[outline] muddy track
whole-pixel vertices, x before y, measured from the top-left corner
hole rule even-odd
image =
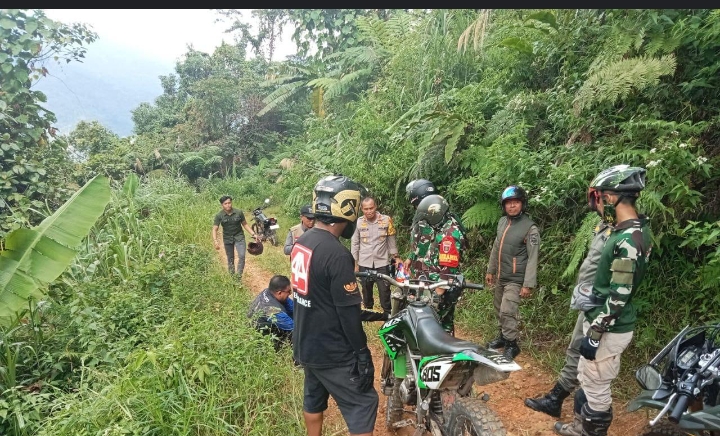
[[[501,382],[476,388],[477,394],[488,393],[490,398],[487,404],[500,418],[507,430],[508,436],[546,436],[555,435],[553,428],[556,419],[528,408],[524,404],[524,399],[546,392],[554,385],[557,374],[549,372],[530,356],[521,353],[515,360],[523,369],[511,374],[509,378]],[[378,391],[380,399],[374,436],[411,436],[415,428],[407,427],[392,431],[385,428],[386,398],[380,391],[379,378],[383,351],[377,335],[367,334],[376,369],[375,387]],[[624,436],[637,435],[648,422],[646,412],[641,411],[630,413],[625,410],[626,403],[615,402],[613,406],[615,416],[609,431],[609,436]],[[256,293],[265,288],[273,274],[261,268],[253,256],[247,256],[243,280],[244,287]],[[347,431],[330,431],[331,428],[343,428],[344,424],[336,403],[331,399],[325,417],[324,435],[329,436],[346,435]],[[457,336],[482,344],[487,340],[471,332],[457,328]],[[564,402],[561,421],[573,420],[572,397]],[[274,247],[267,243],[264,250],[276,250],[281,253],[282,246]],[[226,266],[224,250],[220,250],[218,259]],[[373,325],[366,327],[366,331],[372,332],[377,329]]]

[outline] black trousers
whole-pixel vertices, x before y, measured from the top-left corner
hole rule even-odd
[[[362,293],[363,299],[363,304],[366,309],[372,309],[374,305],[373,284],[376,283],[377,285],[380,304],[384,312],[391,313],[391,307],[390,286],[386,281],[382,280],[375,281],[367,278],[361,278]],[[389,265],[377,268],[371,268],[360,266],[359,269],[361,272],[370,270],[374,270],[383,274],[390,275],[389,270]]]

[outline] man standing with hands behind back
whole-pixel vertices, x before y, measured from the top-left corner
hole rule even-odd
[[[391,217],[379,213],[374,198],[368,196],[363,199],[361,203],[363,215],[357,219],[357,226],[351,240],[351,252],[355,262],[355,271],[361,271],[374,270],[380,273],[389,275],[389,259],[398,257],[396,242],[396,231]],[[391,309],[390,288],[387,282],[381,280],[377,282],[379,300],[384,313],[390,313]],[[372,310],[374,305],[373,290],[373,282],[362,278],[363,303],[366,309]]]

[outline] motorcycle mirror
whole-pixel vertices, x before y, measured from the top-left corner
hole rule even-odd
[[[662,385],[662,376],[658,370],[652,365],[646,364],[637,369],[635,373],[635,377],[639,385],[645,390],[655,390],[659,389]]]
[[[264,201],[265,204],[269,204],[270,203],[270,199],[268,198],[267,197]]]

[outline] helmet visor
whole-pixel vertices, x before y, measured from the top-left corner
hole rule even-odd
[[[587,195],[588,205],[592,211],[597,211],[597,207],[600,197],[600,192],[598,189],[590,187],[588,190]]]

